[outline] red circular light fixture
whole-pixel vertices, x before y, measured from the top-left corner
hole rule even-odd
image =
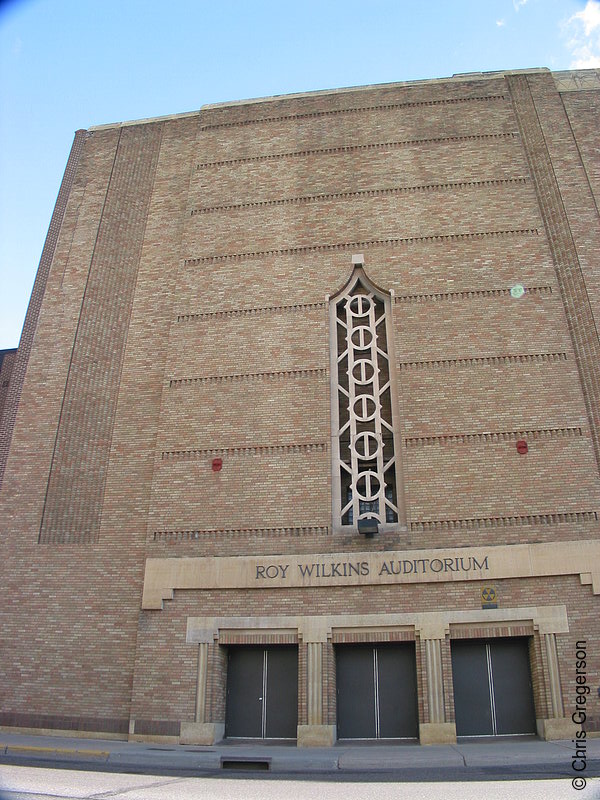
[[[516,447],[519,454],[526,454],[528,451],[528,445],[526,441],[524,440],[518,440],[516,443]]]
[[[223,461],[222,458],[217,457],[212,460],[212,470],[213,472],[217,472],[221,471],[223,465]]]

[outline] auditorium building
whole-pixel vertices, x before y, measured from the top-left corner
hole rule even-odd
[[[209,745],[224,740],[293,741],[299,746],[331,746],[342,740],[453,742],[462,737],[593,735],[600,724],[600,70],[556,72],[537,68],[308,93],[204,106],[199,111],[77,130],[52,218],[18,349],[6,362],[0,447],[1,729]]]

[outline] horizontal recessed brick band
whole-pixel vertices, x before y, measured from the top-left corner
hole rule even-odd
[[[0,725],[10,727],[99,732],[100,733],[127,734],[129,730],[129,718],[100,717],[67,715],[41,714],[33,712],[0,712]]]
[[[242,645],[265,644],[297,644],[299,640],[298,634],[290,633],[263,633],[259,632],[255,633],[238,633],[234,631],[220,631],[218,639],[219,645],[232,645],[237,644]]]
[[[304,443],[300,444],[271,445],[207,449],[202,449],[179,451],[162,451],[161,456],[162,460],[176,461],[185,460],[197,460],[219,456],[254,455],[269,455],[295,453],[326,452],[328,448],[328,443]]]
[[[518,229],[444,234],[434,234],[423,236],[407,237],[326,244],[308,245],[288,248],[214,255],[185,259],[184,266],[190,266],[228,261],[238,261],[256,258],[313,253],[318,252],[349,251],[356,248],[387,247],[424,243],[469,240],[478,240],[488,238],[499,238],[528,235],[538,236],[539,232],[537,228]]]
[[[469,290],[454,292],[422,294],[410,295],[395,295],[395,303],[412,303],[446,301],[468,299],[473,299],[483,297],[504,297],[511,296],[511,288],[505,288],[503,289],[473,290]],[[552,293],[552,286],[543,286],[539,287],[527,287],[525,290],[525,295],[542,296],[550,296]]]
[[[149,542],[172,542],[211,538],[221,538],[225,536],[264,536],[270,538],[274,536],[320,536],[329,534],[329,526],[314,526],[312,527],[291,527],[269,528],[229,529],[221,529],[169,531],[156,531],[149,535]]]
[[[248,163],[271,162],[288,158],[304,158],[317,155],[330,155],[369,151],[386,151],[400,149],[405,147],[476,141],[511,139],[519,139],[519,135],[516,131],[507,133],[477,134],[458,136],[446,136],[364,144],[360,145],[349,145],[327,148],[320,148],[298,151],[292,151],[210,162],[199,163],[196,167],[197,171],[210,168],[243,164]]]
[[[336,631],[332,633],[331,640],[333,644],[345,644],[387,642],[415,641],[415,632],[414,627],[409,630],[371,631],[362,632],[358,631]]]
[[[435,100],[380,104],[322,111],[307,112],[258,118],[254,119],[200,125],[200,131],[206,131],[224,128],[244,127],[256,124],[324,117],[380,111],[446,105],[453,105],[472,102],[507,100],[507,95],[500,94],[471,97],[465,97]]]
[[[218,376],[207,376],[192,378],[173,379],[169,381],[170,388],[185,385],[202,384],[225,383],[243,381],[268,380],[284,380],[290,378],[319,377],[328,375],[327,369],[312,369],[279,371],[259,373],[238,374]]]
[[[449,359],[443,359],[427,361],[400,362],[397,367],[402,370],[411,369],[416,369],[445,368],[511,364],[522,363],[542,363],[568,360],[566,352],[560,352],[558,353],[524,354],[497,356]]]
[[[54,530],[43,537],[39,539],[39,544],[93,544],[99,541],[99,531],[66,531]]]
[[[534,631],[534,626],[533,622],[521,624],[499,625],[495,624],[489,625],[462,625],[450,624],[450,639],[475,639],[493,637],[504,637],[527,636],[533,635]]]
[[[134,725],[134,731],[135,735],[155,736],[169,736],[178,737],[180,734],[180,728],[181,724],[179,721],[165,720],[158,720],[136,719]]]
[[[415,447],[431,445],[449,445],[479,442],[499,443],[521,439],[528,439],[532,440],[581,437],[583,430],[579,427],[568,427],[570,428],[528,430],[503,432],[491,432],[468,434],[445,435],[426,437],[412,437],[404,439],[407,447]]]
[[[184,314],[178,315],[177,322],[202,321],[206,320],[230,318],[274,314],[282,313],[303,312],[327,308],[325,302],[319,302],[317,303],[298,304],[283,306],[277,306],[236,309],[224,311]]]
[[[440,184],[429,184],[409,186],[367,189],[363,190],[300,196],[296,197],[274,199],[200,208],[194,208],[191,212],[191,216],[255,208],[294,205],[303,205],[335,200],[343,200],[367,197],[382,197],[420,193],[449,191],[474,188],[496,187],[506,185],[523,185],[527,183],[527,179],[522,177],[514,178],[461,182],[452,182]]]
[[[567,523],[598,522],[598,511],[586,511],[584,512],[562,512],[556,513],[501,517],[442,520],[414,521],[410,524],[411,531],[416,532],[437,531],[459,529],[498,528],[521,526],[542,525],[554,525]]]

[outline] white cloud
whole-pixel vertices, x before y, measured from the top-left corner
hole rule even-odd
[[[589,36],[596,28],[600,28],[600,2],[597,0],[588,0],[584,10],[577,13],[570,20],[579,20],[583,23],[586,36]]]
[[[496,24],[498,27],[502,27],[506,25],[506,21],[503,19],[499,19],[501,20],[496,20]]]
[[[516,12],[519,12],[520,8],[524,6],[529,1],[527,0],[513,0],[513,6]]]
[[[568,19],[565,27],[568,38],[567,46],[571,52],[572,58],[570,69],[600,68],[600,0],[587,0],[585,8]]]

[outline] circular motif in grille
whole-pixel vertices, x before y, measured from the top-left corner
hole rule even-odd
[[[377,412],[377,405],[373,397],[366,395],[360,395],[355,400],[353,406],[353,410],[356,420],[360,422],[366,422],[374,419]]]
[[[371,382],[375,373],[375,368],[372,362],[366,359],[359,359],[354,364],[352,368],[352,376],[355,382],[358,384],[364,385]]]
[[[349,306],[350,313],[355,317],[362,317],[367,316],[372,306],[372,303],[371,299],[363,295],[354,296],[350,301]]]
[[[353,328],[351,336],[351,341],[355,348],[359,350],[365,349],[370,347],[373,339],[373,332],[366,326],[361,326]]]
[[[364,432],[356,436],[354,443],[354,449],[359,458],[365,460],[370,460],[376,457],[380,449],[380,444],[375,433],[369,432]]]
[[[381,483],[377,475],[374,471],[369,470],[359,473],[356,479],[355,486],[356,492],[360,499],[367,501],[377,501]]]

